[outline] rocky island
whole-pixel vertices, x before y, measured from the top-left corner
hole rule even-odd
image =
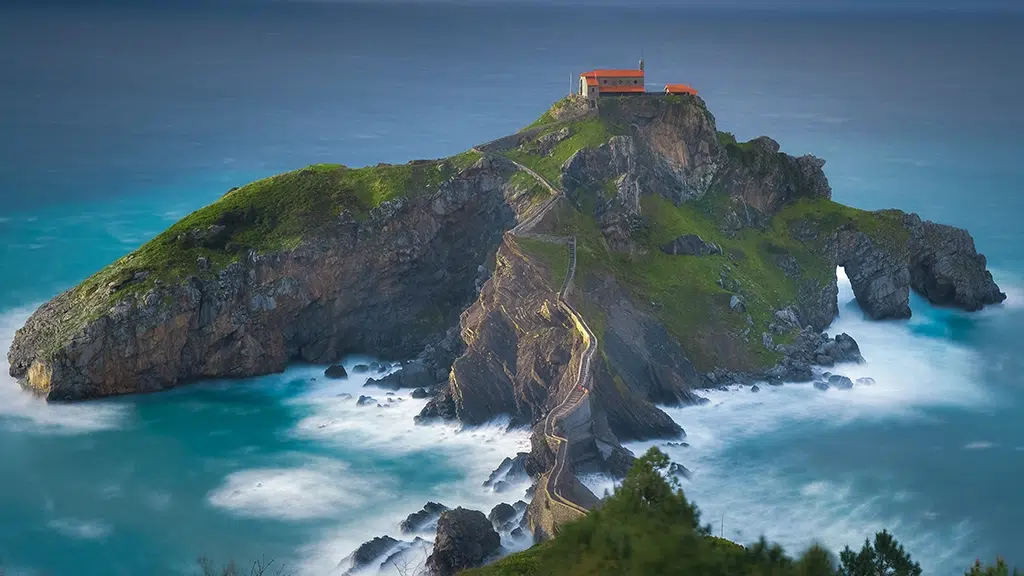
[[[720,130],[702,100],[686,94],[605,98],[597,111],[570,97],[557,103],[532,126],[450,158],[352,169],[341,165],[316,165],[230,190],[220,200],[189,215],[146,244],[39,308],[17,333],[8,354],[11,376],[47,400],[68,401],[163,389],[206,378],[246,377],[280,371],[291,361],[330,364],[353,352],[413,361],[377,384],[397,388],[420,388],[431,399],[418,418],[457,420],[472,426],[506,414],[516,426],[534,426],[533,450],[509,464],[535,478],[552,470],[556,461],[543,421],[579,385],[579,372],[587,371],[587,399],[566,424],[570,471],[594,470],[623,476],[633,460],[620,441],[683,435],[678,425],[656,406],[699,403],[701,389],[735,383],[811,381],[815,367],[861,359],[850,336],[822,334],[838,313],[836,267],[844,266],[863,312],[874,319],[908,318],[910,289],[937,304],[972,311],[1005,300],[968,232],[896,210],[864,211],[834,203],[821,158],[788,156],[767,136],[742,143]],[[537,536],[548,534],[560,518],[545,518],[535,497],[526,522]],[[576,503],[597,500],[576,481]]]

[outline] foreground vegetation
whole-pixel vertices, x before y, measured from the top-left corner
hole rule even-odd
[[[658,448],[653,448],[636,462],[624,481],[601,507],[578,521],[565,525],[556,538],[523,552],[509,556],[490,566],[464,572],[463,576],[684,576],[921,576],[921,568],[889,532],[881,531],[856,551],[847,547],[837,557],[820,545],[811,546],[796,558],[788,556],[782,548],[763,540],[747,547],[711,535],[710,526],[701,526],[699,510],[686,499],[675,478],[666,476],[670,461]],[[996,565],[982,566],[979,562],[967,572],[966,576],[1008,576],[1012,573],[1004,562],[998,561]]]

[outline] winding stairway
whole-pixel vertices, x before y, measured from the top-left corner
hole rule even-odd
[[[576,377],[568,394],[545,418],[544,432],[549,445],[555,447],[555,462],[550,472],[542,478],[538,488],[544,491],[551,501],[565,508],[569,518],[587,514],[587,509],[564,492],[563,488],[576,480],[566,476],[569,457],[569,441],[558,433],[558,427],[565,418],[579,408],[590,394],[590,368],[597,345],[596,337],[583,318],[565,298],[572,285],[577,263],[575,236],[555,237],[529,233],[531,229],[536,226],[564,194],[563,190],[556,188],[542,176],[530,168],[505,156],[501,156],[502,160],[511,162],[520,170],[530,175],[550,192],[551,196],[531,215],[508,232],[514,236],[544,238],[567,243],[569,250],[569,261],[566,275],[557,296],[557,303],[566,313],[582,336],[585,346],[578,365]],[[474,147],[475,152],[490,158],[498,155]]]

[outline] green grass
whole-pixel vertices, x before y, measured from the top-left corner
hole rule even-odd
[[[571,102],[571,97],[566,96],[555,103],[536,120],[523,129],[527,130],[557,121],[556,117],[559,111]]]
[[[527,142],[520,148],[513,149],[505,152],[508,157],[531,168],[556,186],[561,180],[561,165],[578,151],[585,148],[593,148],[605,143],[616,133],[601,118],[587,118],[570,124],[571,136],[556,145],[549,154],[543,156],[538,153],[533,145],[535,139]],[[538,137],[546,133],[542,132]]]
[[[527,197],[532,205],[539,204],[551,196],[550,191],[527,172],[520,170],[513,174],[509,180],[509,184],[521,191],[525,192]]]
[[[548,281],[554,291],[559,291],[568,273],[569,255],[569,249],[566,244],[546,241],[540,239],[525,237],[516,237],[515,241],[530,257],[535,258],[541,262],[550,274]]]
[[[212,278],[218,271],[254,250],[261,253],[292,249],[306,236],[318,233],[346,211],[361,220],[373,208],[388,200],[433,191],[448,178],[476,162],[481,156],[471,151],[442,160],[419,162],[402,165],[383,165],[354,169],[335,164],[316,165],[262,179],[232,190],[213,203],[188,215],[136,250],[104,268],[78,285],[69,295],[71,312],[54,329],[51,345],[56,349],[83,324],[105,312],[112,305],[130,295],[143,293],[159,283],[174,284],[193,276]],[[204,256],[210,265],[201,270],[196,261]],[[210,233],[214,226],[223,228],[218,234]],[[107,287],[112,284],[121,286],[113,292]],[[205,237],[201,240],[195,240],[196,233]]]
[[[602,188],[604,199],[613,199],[617,197],[618,193],[618,178],[613,178],[615,179],[610,179],[604,183]]]

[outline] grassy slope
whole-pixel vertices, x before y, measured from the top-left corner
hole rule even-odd
[[[850,224],[885,245],[894,246],[907,241],[898,211],[871,213],[823,200],[795,202],[777,214],[765,230],[745,230],[733,239],[721,233],[716,221],[731,201],[721,193],[711,193],[698,203],[676,206],[661,197],[649,196],[642,198],[642,212],[650,227],[637,241],[645,249],[641,255],[610,254],[591,214],[600,197],[614,197],[614,182],[607,182],[601,189],[579,195],[579,210],[561,209],[555,234],[578,236],[578,274],[612,274],[658,317],[679,341],[699,370],[727,364],[736,369],[758,370],[772,366],[782,355],[766,349],[761,343],[761,333],[766,331],[774,311],[796,302],[797,282],[785,275],[775,262],[780,255],[791,254],[800,266],[804,277],[823,286],[834,278],[834,270],[824,257],[820,244],[795,241],[790,228],[798,222],[809,222],[825,232]],[[579,149],[598,146],[621,131],[599,118],[586,118],[571,124],[571,136],[556,146],[547,156],[540,156],[530,142],[505,154],[533,169],[553,183],[560,182],[561,165]],[[683,234],[696,234],[723,247],[724,254],[701,257],[673,256],[662,253],[657,247]],[[727,308],[733,292],[716,283],[722,275],[739,284],[739,293],[745,300],[754,325],[748,327],[745,316]],[[738,143],[730,133],[720,132],[719,139],[734,159],[742,161],[750,143]],[[522,243],[525,250],[543,259],[549,268],[558,264],[541,242]],[[603,313],[584,303],[581,310],[592,324],[604,328]],[[787,343],[793,335],[776,336],[776,342]],[[740,336],[750,327],[746,343]],[[544,116],[534,124],[543,124]]]
[[[72,311],[55,329],[51,344],[55,347],[87,321],[106,311],[114,302],[129,294],[145,292],[158,282],[175,283],[191,275],[209,276],[253,250],[264,252],[293,248],[308,234],[314,234],[343,211],[349,211],[358,218],[365,217],[369,210],[393,198],[432,191],[447,178],[473,164],[480,156],[474,152],[467,152],[441,161],[399,165],[383,165],[354,169],[338,165],[316,165],[259,180],[230,191],[215,202],[188,215],[138,249],[104,268],[75,287],[70,294]],[[215,225],[224,225],[225,231],[205,243],[190,242],[186,238],[190,232],[208,230]],[[197,264],[198,257],[206,257],[211,265],[207,271],[200,271]],[[107,287],[112,283],[124,286],[111,294]],[[140,278],[139,273],[146,275],[142,280],[130,281],[132,277]]]

